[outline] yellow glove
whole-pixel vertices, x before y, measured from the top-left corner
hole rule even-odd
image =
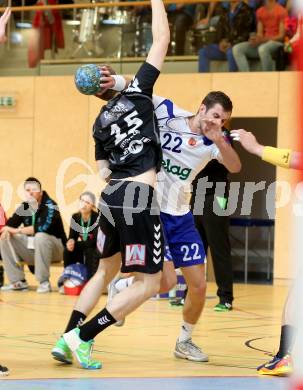
[[[290,168],[291,156],[292,151],[289,149],[283,149],[266,146],[263,148],[262,160],[272,164],[278,166],[285,168]]]

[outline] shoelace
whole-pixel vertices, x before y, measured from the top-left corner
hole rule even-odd
[[[268,368],[269,367],[275,363],[279,360],[277,357],[278,356],[274,356],[270,361],[263,364],[258,367],[257,370],[264,368]]]
[[[191,338],[185,342],[188,343],[193,349],[198,351],[198,352],[202,353],[202,351],[197,345],[193,343],[192,339]]]
[[[94,344],[94,340],[91,340],[90,343],[89,360],[91,360],[91,358],[93,351]]]
[[[272,365],[272,364],[276,363],[281,359],[279,359],[276,357],[275,356],[272,360],[264,364],[266,365],[263,366],[268,367]]]

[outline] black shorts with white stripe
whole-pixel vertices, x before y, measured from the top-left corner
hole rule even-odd
[[[112,180],[104,190],[101,195],[99,206],[101,213],[99,221],[99,226],[97,242],[97,246],[102,258],[107,258],[121,251],[122,259],[121,273],[136,272],[152,274],[159,272],[163,267],[163,237],[159,214],[159,208],[157,204],[154,189],[145,183],[117,180]]]

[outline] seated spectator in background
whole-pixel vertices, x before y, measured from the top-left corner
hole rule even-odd
[[[74,11],[71,7],[70,9],[65,9],[60,11],[63,19],[73,19],[74,17]],[[69,4],[71,5],[75,3],[74,0],[58,0],[58,3],[59,5],[64,4]]]
[[[196,27],[198,29],[205,29],[211,27],[215,27],[217,24],[224,7],[225,5],[228,9],[229,3],[224,2],[220,3],[211,1],[208,5],[207,9],[206,16],[197,22]]]
[[[225,12],[221,15],[216,28],[217,32],[217,42],[219,43],[210,44],[200,49],[199,54],[199,72],[209,72],[209,65],[211,60],[221,60],[223,61],[227,59],[229,71],[237,71],[237,66],[234,59],[232,51],[232,46],[240,42],[246,41],[249,37],[249,33],[253,30],[254,18],[253,12],[249,6],[242,1],[231,1],[229,9],[224,8]]]
[[[263,6],[264,2],[263,0],[248,0],[248,4],[252,9],[256,10],[260,7]],[[277,4],[278,2],[281,6],[286,7],[288,2],[287,0],[277,0]]]
[[[51,50],[52,54],[57,53],[58,49],[62,49],[65,47],[64,38],[64,34],[61,15],[59,10],[54,9],[46,11],[41,10],[35,11],[32,22],[32,28],[28,44],[28,63],[29,67],[35,67],[42,58],[43,60],[45,50]],[[47,5],[57,5],[59,1],[55,0],[47,0]],[[38,0],[36,5],[45,5],[45,0]]]
[[[0,229],[2,229],[6,224],[7,219],[5,213],[5,212],[0,202]]]
[[[293,19],[291,21],[295,31],[290,31],[295,33],[293,34],[289,33],[288,38],[285,43],[284,48],[285,51],[290,54],[290,57],[292,61],[294,69],[295,69],[299,68],[298,59],[300,58],[299,53],[300,47],[299,42],[302,36],[303,22],[303,18],[302,14],[301,14],[296,17],[295,21],[293,16],[291,19]]]
[[[99,257],[96,245],[98,226],[98,214],[95,209],[95,204],[96,200],[94,194],[90,192],[83,192],[80,197],[80,207],[78,212],[72,215],[69,235],[64,252],[64,267],[77,263],[85,264],[87,266],[88,274],[89,279],[95,272],[98,266],[99,261]]]
[[[49,281],[50,273],[50,266],[51,262],[58,262],[62,261],[63,255],[63,246],[66,242],[66,238],[61,217],[57,205],[48,195],[45,191],[42,191],[41,184],[38,179],[31,177],[24,181],[25,196],[26,200],[19,206],[11,218],[8,219],[6,226],[1,229],[1,235],[0,246],[5,272],[11,284],[7,286],[2,287],[2,290],[24,290],[29,288],[25,278],[22,261],[35,266],[35,276],[39,283],[37,290],[38,293],[45,293],[51,291],[51,286]]]
[[[181,4],[172,4],[168,5],[167,10],[167,14],[169,22],[172,26],[171,41],[171,54],[176,55],[183,55],[184,53],[186,37],[186,33],[192,25],[194,20],[195,10],[195,4],[190,4],[186,5],[179,3]]]
[[[239,70],[246,72],[250,70],[249,67],[248,58],[255,59],[260,59],[263,72],[264,71],[271,71],[275,70],[275,62],[272,56],[283,46],[283,42],[285,35],[285,27],[284,25],[287,14],[287,10],[277,3],[276,0],[266,0],[266,4],[258,9],[256,12],[257,20],[257,34],[251,33],[249,40],[238,44],[233,47],[233,54]]]

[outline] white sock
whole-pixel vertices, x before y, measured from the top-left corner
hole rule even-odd
[[[118,280],[115,284],[116,289],[120,292],[131,285],[133,282],[134,278],[133,276],[131,277],[125,278]]]
[[[178,340],[179,342],[183,342],[191,338],[192,337],[192,333],[194,329],[195,325],[187,323],[188,322],[183,322],[182,326],[181,327],[180,334]]]

